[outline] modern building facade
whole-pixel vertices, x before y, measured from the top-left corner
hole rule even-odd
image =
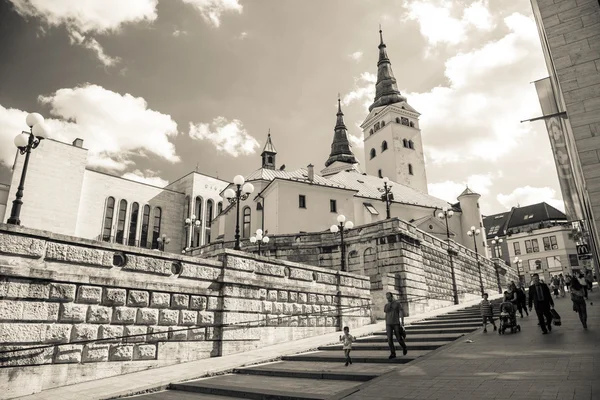
[[[535,83],[543,113],[541,118],[545,121],[554,155],[566,211],[569,221],[584,232],[580,242],[586,242],[591,249],[597,276],[600,276],[598,257],[600,246],[598,233],[600,229],[600,49],[598,37],[600,37],[600,3],[596,0],[531,0],[534,15],[538,28],[549,76]]]

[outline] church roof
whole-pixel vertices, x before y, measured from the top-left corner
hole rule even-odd
[[[478,195],[477,193],[473,191],[469,188],[468,187],[457,197],[460,197],[466,195]]]
[[[272,142],[270,132],[269,132],[267,140],[264,148],[262,153],[271,153],[276,154],[277,152]]]
[[[343,118],[343,113],[341,109],[341,102],[338,96],[338,108],[336,124],[334,130],[334,137],[332,142],[330,155],[328,159],[325,163],[326,168],[337,161],[351,164],[359,163],[351,150],[351,146],[347,134],[347,130]]]
[[[381,199],[382,194],[378,189],[383,187],[383,179],[369,175],[364,175],[351,171],[344,171],[332,176],[328,178],[329,180],[345,186],[352,189],[358,190],[357,196],[377,199]],[[441,208],[450,206],[448,202],[418,191],[408,186],[395,182],[390,181],[391,187],[395,202],[434,208],[437,207]]]
[[[406,101],[406,97],[402,96],[397,86],[397,83],[392,70],[391,63],[387,55],[385,43],[383,41],[381,28],[380,30],[379,59],[377,64],[378,70],[376,86],[376,93],[374,101],[369,107],[369,111],[371,111],[375,108],[401,102]]]
[[[260,180],[274,181],[274,179],[278,179],[309,183],[336,188],[346,188],[342,185],[314,173],[313,182],[309,181],[307,169],[301,168],[293,171],[275,170],[260,168],[247,176],[245,181]]]

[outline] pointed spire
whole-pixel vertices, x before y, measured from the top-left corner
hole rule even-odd
[[[351,150],[347,134],[347,129],[344,122],[342,109],[341,108],[341,99],[338,92],[338,109],[336,123],[334,130],[334,138],[331,147],[331,152],[329,157],[325,164],[326,168],[327,167],[337,161],[344,162],[351,164],[357,164],[358,162]]]
[[[270,127],[268,131],[268,136],[263,152],[264,153],[268,152],[269,153],[277,154],[277,152],[271,140]]]
[[[376,87],[376,95],[373,104],[369,107],[369,111],[376,107],[378,107],[405,101],[406,99],[400,92],[398,89],[396,80],[391,67],[391,63],[387,55],[386,46],[383,40],[381,25],[379,31],[380,36],[379,53],[379,59],[377,64],[378,68]]]
[[[263,150],[261,154],[262,162],[262,168],[269,169],[275,169],[275,161],[277,152],[272,142],[271,137],[270,130],[269,128],[267,140]]]

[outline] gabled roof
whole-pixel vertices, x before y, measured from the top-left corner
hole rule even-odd
[[[491,239],[496,236],[502,237],[506,235],[507,223],[509,220],[511,213],[510,211],[497,214],[482,217],[487,239]]]
[[[262,153],[261,154],[267,153],[271,153],[276,154],[277,152],[272,142],[271,137],[270,130],[268,136],[268,137]]]
[[[445,223],[438,218],[432,215],[428,215],[412,221],[409,221],[415,226],[429,233],[436,234],[441,234],[446,235],[446,228]],[[448,234],[449,232],[451,238],[457,235],[450,229],[448,229]],[[422,226],[426,224],[429,221],[427,228],[420,228]],[[435,229],[430,229],[428,225],[432,225]]]
[[[275,170],[260,168],[246,177],[246,181],[259,180],[264,180],[271,181],[277,178],[278,179],[287,180],[305,183],[308,183],[336,188],[344,188],[346,187],[338,183],[334,182],[315,173],[312,182],[308,179],[308,171],[304,167],[293,171]]]
[[[546,203],[544,202],[522,207],[517,207],[513,209],[508,226],[509,229],[515,227],[549,221],[563,220],[566,221],[567,219],[566,215],[557,209]]]

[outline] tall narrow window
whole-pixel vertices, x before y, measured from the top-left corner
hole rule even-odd
[[[381,147],[381,152],[387,151],[388,147],[387,141],[383,141]]]
[[[332,200],[334,199],[330,200],[330,212],[337,213],[337,204],[336,200]]]
[[[114,215],[115,200],[114,197],[108,197],[106,204],[105,212],[103,229],[102,234],[102,240],[108,242],[112,241],[111,240],[112,226]]]
[[[533,252],[539,252],[539,246],[538,241],[537,239],[533,239],[531,240],[532,244]]]
[[[370,150],[370,159],[372,159],[376,157],[376,151],[374,148]]]
[[[299,195],[299,208],[306,208],[306,196],[304,195]]]
[[[153,250],[158,248],[158,239],[160,236],[161,227],[162,211],[160,207],[156,207],[154,210],[154,221],[153,225],[152,242],[152,246]]]
[[[185,200],[184,209],[184,213],[183,220],[185,221],[186,219],[191,217],[190,208],[191,199],[190,196],[186,196]],[[191,227],[187,225],[184,224],[185,238],[185,247],[189,246],[189,238]]]
[[[530,253],[532,253],[532,249],[531,240],[525,240],[525,249],[527,254]]]
[[[223,208],[223,202],[218,202],[217,207],[217,215],[218,215],[222,212]]]
[[[149,205],[145,205],[143,209],[143,213],[141,230],[140,247],[145,248],[149,247],[148,246],[148,233],[149,229],[150,211],[150,207]]]
[[[408,171],[409,175],[413,175],[413,168],[412,164],[408,164]]]
[[[250,237],[251,221],[251,208],[246,206],[243,210],[243,228],[242,237],[244,238],[248,238]]]
[[[551,249],[550,242],[550,241],[549,237],[543,237],[543,242],[544,250],[547,251]]]
[[[119,204],[118,218],[117,223],[116,238],[116,242],[121,244],[125,244],[124,241],[125,226],[127,207],[127,200],[122,199]]]
[[[410,149],[414,149],[414,143],[411,139],[410,141],[409,139],[408,146]]]
[[[403,139],[403,147],[408,148],[408,141],[407,139]]]
[[[517,255],[521,255],[520,243],[518,242],[514,242],[513,244],[514,250],[514,254]]]
[[[202,220],[202,213],[203,201],[202,197],[198,196],[197,196],[195,200],[195,215],[196,215],[198,219]],[[201,227],[195,229],[195,247],[199,247],[201,244],[201,236],[202,228]]]
[[[128,241],[128,246],[136,246],[136,242],[137,228],[139,212],[139,205],[137,202],[133,202],[131,207],[130,216],[130,223]]]
[[[551,247],[553,250],[558,249],[557,240],[556,236],[552,236],[551,235],[550,240]]]
[[[213,218],[213,208],[214,202],[210,199],[208,199],[206,205],[206,215],[204,223],[205,223],[205,240],[204,244],[206,244],[210,243],[211,237],[211,222]]]
[[[382,169],[378,169],[378,176],[379,178],[383,178],[383,174]]]

